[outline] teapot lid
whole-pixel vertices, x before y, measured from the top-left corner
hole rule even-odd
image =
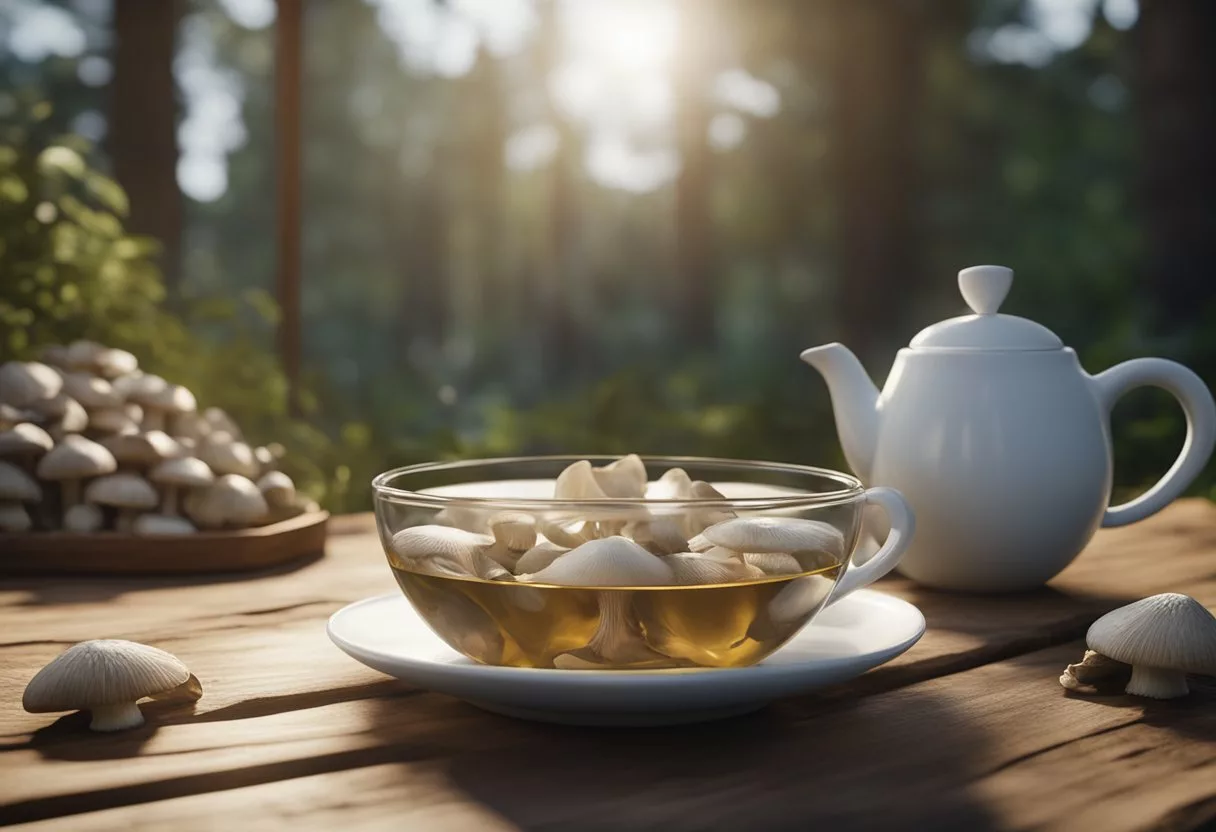
[[[999,308],[1010,289],[1014,270],[1002,266],[981,265],[963,269],[958,276],[958,283],[964,299],[975,314],[948,319],[927,327],[912,340],[910,346],[914,349],[959,349],[981,351],[1008,351],[1057,350],[1063,347],[1061,340],[1046,327],[1027,319],[1011,315],[998,314]]]

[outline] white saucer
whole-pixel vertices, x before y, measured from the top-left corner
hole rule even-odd
[[[455,696],[483,709],[523,719],[578,725],[652,725],[689,723],[732,716],[756,710],[778,698],[801,694],[855,677],[903,653],[919,640],[926,627],[921,611],[905,601],[871,590],[858,590],[822,612],[793,639],[761,663],[747,668],[616,671],[536,669],[485,666],[463,657],[435,635],[399,592],[356,602],[333,614],[328,624],[328,636],[341,649],[361,663],[422,688]]]

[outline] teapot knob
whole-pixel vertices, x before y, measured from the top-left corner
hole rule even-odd
[[[967,268],[959,272],[958,279],[960,290],[969,307],[978,315],[991,315],[996,314],[1012,286],[1013,270],[1007,267],[991,265],[981,265]]]

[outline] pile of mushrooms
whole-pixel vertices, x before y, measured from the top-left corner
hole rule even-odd
[[[291,479],[277,468],[284,449],[276,444],[255,448],[246,443],[238,426],[223,410],[213,407],[198,411],[194,395],[186,388],[141,371],[133,354],[85,340],[68,345],[46,347],[39,362],[8,361],[0,366],[0,532],[66,531],[80,534],[109,530],[140,535],[181,535],[204,529],[241,528],[272,523],[318,509],[315,503],[297,493]]]
[[[736,516],[721,493],[704,481],[693,481],[683,469],[673,467],[652,483],[641,459],[632,454],[601,468],[583,460],[568,466],[555,480],[554,500],[604,502],[603,508],[589,505],[585,516],[504,512],[488,515],[469,508],[448,508],[436,514],[435,523],[404,528],[392,536],[390,557],[399,569],[432,575],[555,586],[599,587],[600,621],[586,651],[558,657],[555,667],[591,667],[645,660],[648,650],[638,634],[629,594],[606,589],[735,583],[815,572],[845,561],[845,540],[841,531],[825,522],[786,516]],[[800,586],[798,604],[819,604],[827,594],[817,591],[810,600]]]
[[[1177,698],[1189,694],[1187,674],[1216,675],[1216,617],[1194,598],[1176,593],[1164,593],[1146,598],[1115,610],[1098,619],[1087,632],[1087,650],[1081,662],[1069,665],[1059,679],[1061,685],[1070,691],[1083,694],[1124,692],[1128,694],[1157,699]]]

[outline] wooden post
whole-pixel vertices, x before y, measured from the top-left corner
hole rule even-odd
[[[162,247],[161,265],[168,287],[174,287],[179,276],[183,212],[181,195],[177,185],[176,91],[172,70],[178,9],[176,1],[147,3],[143,0],[115,0],[113,11],[114,44],[113,55],[114,75],[110,86],[108,150],[113,161],[115,177],[127,192],[130,203],[129,231],[154,237]]]
[[[300,291],[301,277],[301,146],[302,48],[302,0],[277,0],[275,68],[276,262],[276,295],[280,311],[277,345],[289,387],[289,405],[292,413],[298,415],[301,353]]]

